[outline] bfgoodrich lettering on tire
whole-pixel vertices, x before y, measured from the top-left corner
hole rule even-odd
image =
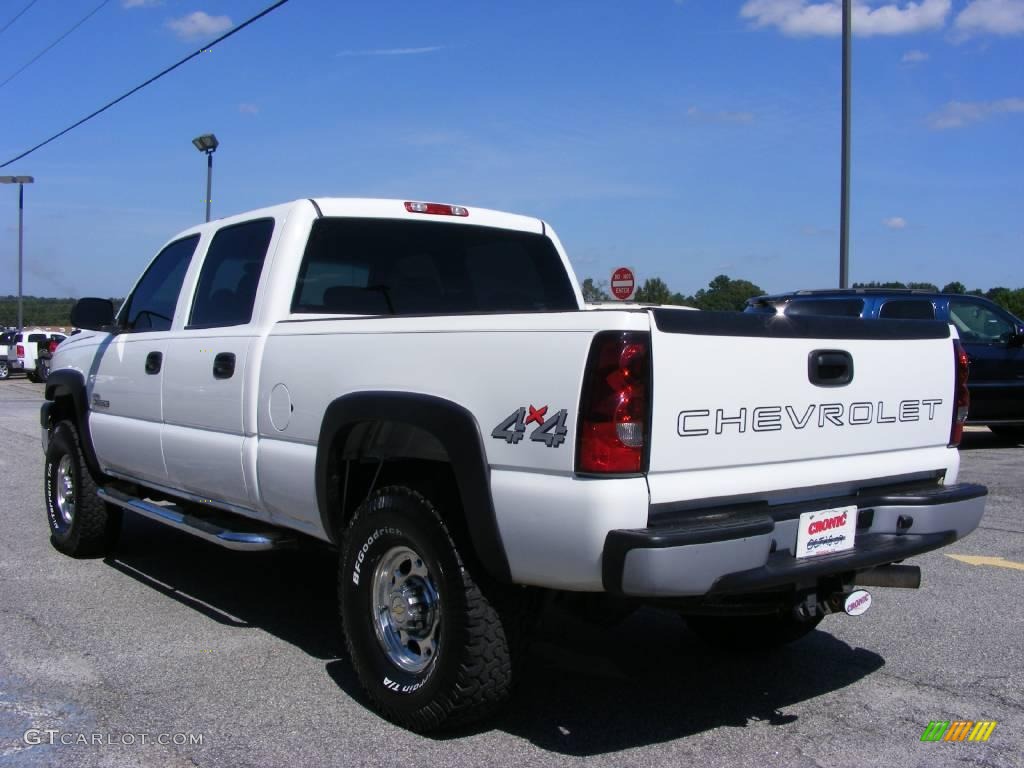
[[[511,636],[513,617],[500,613],[466,568],[444,521],[428,499],[409,488],[394,486],[379,490],[358,509],[342,544],[339,578],[340,612],[349,655],[356,674],[374,705],[389,719],[405,727],[422,732],[484,718],[508,698],[512,682]]]
[[[59,550],[69,555],[79,557],[103,556],[111,552],[120,530],[121,514],[119,509],[103,502],[97,495],[97,488],[90,475],[81,452],[77,432],[71,421],[61,421],[54,428],[47,448],[44,475],[44,493],[52,543]]]

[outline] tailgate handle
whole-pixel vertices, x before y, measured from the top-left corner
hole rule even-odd
[[[832,387],[845,386],[853,380],[854,368],[852,356],[847,352],[840,350],[815,350],[808,356],[808,376],[811,383],[817,386],[826,387]]]

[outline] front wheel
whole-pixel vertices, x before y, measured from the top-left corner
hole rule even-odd
[[[44,475],[44,492],[52,544],[61,552],[76,557],[104,556],[112,550],[120,530],[121,510],[102,501],[97,494],[97,487],[90,475],[81,451],[77,432],[71,421],[61,421],[54,428],[47,448]]]
[[[790,611],[776,614],[743,616],[685,616],[688,627],[705,642],[714,647],[723,647],[733,651],[752,652],[772,649],[800,639],[814,630],[822,620],[822,616],[807,620],[798,619]]]
[[[339,581],[340,613],[350,659],[359,680],[377,709],[396,724],[421,732],[459,725],[488,716],[509,697],[512,683],[512,620],[489,600],[464,564],[446,524],[428,498],[408,488],[395,486],[382,489],[361,505],[348,529],[342,547]]]

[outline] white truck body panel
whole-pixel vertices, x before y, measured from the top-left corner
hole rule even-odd
[[[663,331],[653,319],[659,310],[627,306],[586,311],[568,258],[551,229],[538,219],[473,208],[470,215],[432,218],[448,226],[488,226],[550,238],[573,287],[574,311],[412,316],[314,314],[291,311],[297,277],[313,224],[321,216],[424,221],[424,215],[407,212],[400,201],[319,199],[302,200],[195,227],[169,242],[199,233],[169,331],[154,333],[84,333],[60,345],[53,367],[82,372],[90,405],[88,425],[101,471],[328,540],[316,491],[315,465],[325,412],[338,397],[363,392],[397,392],[438,397],[470,412],[481,440],[496,520],[514,582],[593,592],[606,587],[601,568],[610,531],[646,529],[653,505],[678,505],[722,498],[791,502],[847,493],[889,479],[936,478],[950,486],[957,479],[958,453],[947,446],[952,418],[954,368],[950,338],[901,340],[755,337]],[[650,334],[653,386],[648,468],[632,477],[592,478],[576,474],[577,429],[585,369],[595,334],[604,331]],[[248,324],[219,328],[188,328],[188,318],[206,253],[215,233],[226,226],[262,218],[276,222]],[[557,448],[527,439],[514,445],[490,434],[508,415],[528,406],[567,414],[568,438]],[[857,363],[853,382],[837,390],[811,384],[807,356],[822,349],[845,349]],[[622,567],[651,593],[668,594],[654,581],[666,572],[679,579],[671,551],[631,559]],[[736,563],[763,561],[773,538],[752,537]],[[234,376],[218,380],[212,373],[217,354],[234,354]],[[774,545],[792,548],[796,527],[780,524]],[[144,362],[152,351],[163,355],[160,375],[145,375]],[[676,594],[691,594],[712,576],[706,568]]]

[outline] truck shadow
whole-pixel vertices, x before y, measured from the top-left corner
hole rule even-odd
[[[598,627],[561,613],[545,613],[535,628],[516,695],[505,712],[471,730],[436,735],[435,740],[456,740],[499,728],[549,751],[572,756],[597,755],[681,738],[723,726],[783,725],[797,719],[784,708],[847,687],[884,666],[884,659],[869,650],[853,648],[828,633],[829,618],[821,630],[786,648],[759,656],[743,656],[710,650],[688,632],[679,616],[645,608],[615,628]],[[335,597],[336,555],[314,544],[297,550],[253,554],[228,551],[136,516],[127,514],[120,546],[107,565],[227,627],[261,629],[325,662],[325,671],[350,698],[369,709],[369,704],[346,658],[338,624]]]
[[[960,451],[966,451],[1005,448],[1015,448],[1021,443],[1007,437],[998,435],[986,429],[985,431],[977,430],[964,431],[961,443],[959,447]]]
[[[846,687],[880,669],[885,661],[874,652],[849,646],[828,633],[829,622],[842,618],[826,619],[820,630],[785,648],[753,655],[711,650],[688,631],[680,617],[661,611],[643,610],[615,629],[598,629],[568,617],[549,617],[532,647],[526,677],[513,705],[496,726],[549,751],[574,756],[591,756],[682,738],[719,727],[776,726],[794,722],[798,716],[784,713],[785,708]]]

